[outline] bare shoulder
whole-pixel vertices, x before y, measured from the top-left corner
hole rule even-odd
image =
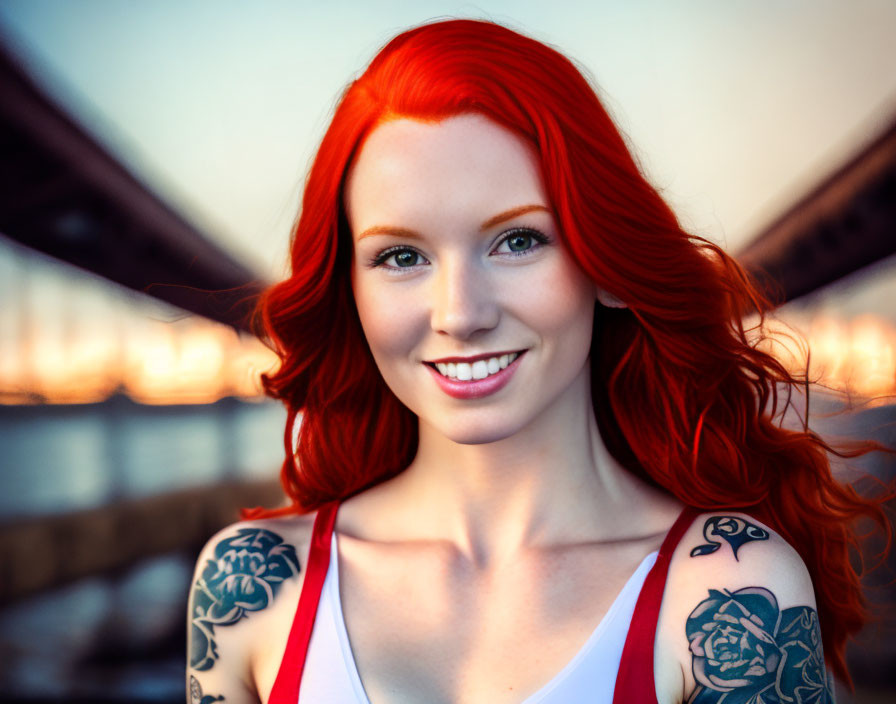
[[[792,701],[833,702],[830,681],[825,670],[813,585],[807,569],[799,553],[771,528],[745,513],[720,512],[699,514],[679,543],[671,562],[659,620],[655,650],[657,688],[660,704],[674,703],[713,704],[717,702]]]
[[[199,554],[190,591],[188,619],[188,662],[187,681],[189,702],[225,701],[231,703],[266,701],[278,669],[302,586],[310,543],[314,514],[242,521],[222,529],[208,541]]]

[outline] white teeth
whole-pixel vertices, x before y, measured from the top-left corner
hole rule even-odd
[[[516,352],[495,357],[478,360],[473,363],[438,363],[434,365],[443,376],[462,381],[481,380],[504,369],[518,357]]]

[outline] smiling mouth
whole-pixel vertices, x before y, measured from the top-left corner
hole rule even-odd
[[[513,352],[486,358],[482,358],[471,362],[424,362],[429,366],[436,370],[443,376],[449,379],[459,381],[474,381],[481,380],[498,373],[504,369],[520,356],[521,352]]]

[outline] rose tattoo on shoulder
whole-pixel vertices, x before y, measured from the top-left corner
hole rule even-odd
[[[803,606],[780,610],[774,594],[763,587],[749,587],[732,592],[709,590],[709,596],[696,607],[685,623],[696,687],[687,700],[688,704],[825,704],[833,702],[831,684],[825,672],[820,630],[816,610]]]
[[[282,537],[268,530],[257,528],[241,528],[235,536],[223,539],[215,546],[214,558],[209,560],[195,585],[190,611],[191,621],[191,643],[190,664],[192,668],[202,671],[211,669],[218,657],[215,639],[215,627],[235,624],[253,611],[259,611],[269,606],[283,581],[298,574],[300,568],[295,548],[283,541]]]

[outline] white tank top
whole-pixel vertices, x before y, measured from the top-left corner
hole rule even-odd
[[[658,552],[651,552],[641,563],[626,583],[603,618],[577,653],[560,672],[521,704],[611,704],[620,660],[636,602],[647,574],[656,560]],[[338,557],[338,543],[335,530],[332,535],[330,559],[315,618],[302,677],[299,700],[303,704],[370,704],[354,661],[344,621],[339,594]]]

